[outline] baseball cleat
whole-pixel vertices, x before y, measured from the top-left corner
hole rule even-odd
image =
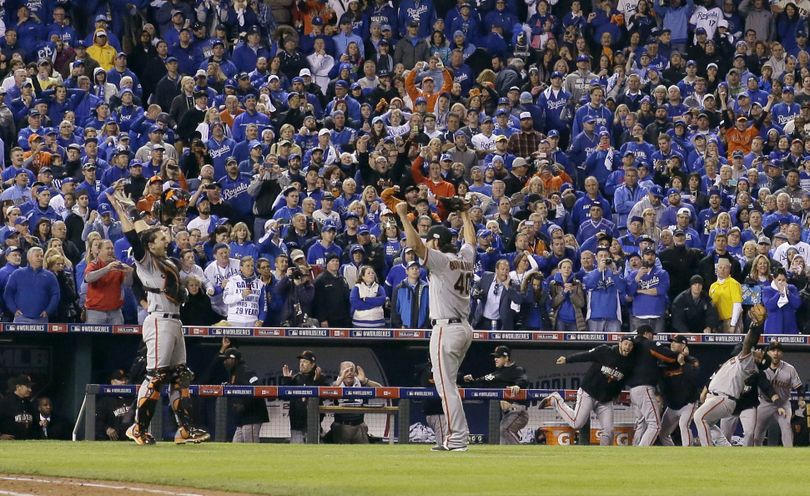
[[[465,452],[469,450],[467,446],[461,446],[459,447],[449,448],[445,449],[448,451],[455,452]]]
[[[152,435],[148,433],[144,433],[136,432],[137,424],[134,424],[128,428],[126,432],[126,436],[137,444],[142,446],[149,445],[155,445],[156,441]]]
[[[446,447],[442,445],[437,445],[432,447],[431,446],[431,451],[438,452],[444,451],[448,451],[450,450]]]
[[[179,428],[175,437],[175,444],[188,444],[186,443],[198,444],[209,440],[211,436],[208,432],[202,429],[193,427],[187,429],[182,427]]]

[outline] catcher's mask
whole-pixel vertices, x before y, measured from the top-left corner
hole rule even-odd
[[[184,215],[189,204],[189,197],[187,193],[177,188],[169,188],[162,193],[159,200],[154,203],[153,208],[153,215],[161,221],[165,225],[170,225],[172,220],[179,215]]]

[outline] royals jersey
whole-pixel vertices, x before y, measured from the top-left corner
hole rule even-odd
[[[228,321],[232,323],[248,323],[252,325],[258,318],[259,310],[259,297],[264,283],[256,276],[246,279],[240,274],[231,277],[223,293],[223,301],[228,307]],[[243,298],[243,291],[250,288],[251,294]]]
[[[712,393],[724,394],[730,397],[739,399],[743,391],[745,380],[756,372],[757,368],[753,357],[753,353],[749,352],[746,356],[737,355],[726,361],[716,373],[709,384],[708,390]]]
[[[790,400],[791,391],[801,386],[802,382],[795,368],[787,362],[781,361],[776,368],[770,367],[765,370],[766,379],[771,383],[775,391],[779,396],[782,402]],[[760,389],[760,397],[762,402],[769,402],[771,398],[766,398]]]
[[[475,248],[469,244],[464,243],[458,253],[445,253],[428,248],[425,258],[425,265],[429,272],[429,295],[430,317],[434,319],[458,319],[464,321],[468,319],[470,308],[470,293],[474,279]]]
[[[213,308],[222,315],[227,315],[227,309],[222,299],[223,295],[222,281],[230,278],[234,275],[239,273],[240,269],[240,264],[239,260],[233,259],[229,259],[229,263],[227,267],[220,267],[216,261],[211,262],[205,269],[204,274],[214,286],[215,290],[215,294],[211,298],[211,303]]]

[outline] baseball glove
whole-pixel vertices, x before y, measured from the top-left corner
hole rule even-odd
[[[466,211],[470,209],[472,205],[471,201],[459,196],[454,196],[452,197],[439,197],[438,199],[439,203],[443,206],[446,211],[451,212],[461,212]]]
[[[753,325],[759,325],[763,324],[767,316],[767,311],[764,305],[760,304],[754,304],[749,311],[749,316],[751,319]]]

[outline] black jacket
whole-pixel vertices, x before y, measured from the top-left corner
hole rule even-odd
[[[524,368],[513,364],[512,365],[494,369],[493,371],[483,376],[476,378],[471,382],[466,384],[467,386],[474,387],[503,389],[512,386],[518,386],[522,389],[529,388],[529,383]],[[529,404],[526,402],[516,402],[514,403]]]
[[[712,283],[716,282],[717,278],[715,270],[715,265],[719,257],[728,259],[731,263],[731,277],[740,282],[744,281],[739,263],[735,257],[728,252],[724,255],[718,255],[713,252],[705,256],[699,263],[699,274],[704,278],[704,288],[709,288]]]
[[[668,365],[677,364],[677,358],[678,354],[672,351],[668,346],[659,344],[654,341],[638,336],[635,340],[632,356],[634,360],[634,366],[632,372],[626,380],[625,384],[628,388],[641,385],[656,386],[660,380],[661,374],[659,363],[668,364]]]
[[[212,309],[212,307],[209,296],[204,292],[204,288],[201,288],[196,295],[189,294],[188,299],[185,304],[182,305],[180,310],[181,322],[185,325],[212,326],[225,318]]]
[[[597,401],[602,402],[609,402],[615,400],[621,391],[623,383],[627,375],[632,371],[634,362],[632,354],[626,357],[620,354],[618,345],[601,345],[591,350],[567,356],[566,363],[576,363],[591,362],[592,364],[586,372],[580,388],[587,393]]]
[[[289,402],[289,414],[290,428],[294,430],[300,430],[305,431],[307,426],[307,398],[291,398]],[[322,375],[316,379],[314,372],[306,374],[298,373],[291,377],[282,377],[281,381],[281,385],[288,386],[329,386],[332,384]]]
[[[263,423],[269,420],[266,404],[263,398],[237,397],[231,399],[230,403],[235,415],[235,426],[240,427],[246,425]],[[244,363],[239,363],[234,370],[230,372],[227,383],[231,385],[247,385],[254,386],[259,385],[259,380],[254,371],[247,369]]]
[[[156,103],[161,107],[162,111],[167,113],[171,110],[173,99],[181,93],[180,85],[181,77],[178,75],[177,79],[171,79],[167,73],[156,85],[152,97],[152,103]]]
[[[659,256],[663,269],[667,271],[670,276],[670,284],[668,292],[668,296],[671,301],[690,286],[689,281],[692,276],[698,273],[698,265],[703,255],[700,250],[683,246],[674,246],[661,251]]]
[[[17,440],[37,439],[38,435],[37,422],[38,414],[30,399],[23,399],[12,393],[11,393],[0,401],[0,434],[12,435]]]
[[[673,409],[679,409],[686,405],[697,401],[699,397],[701,389],[699,374],[699,362],[693,357],[689,357],[683,366],[677,363],[667,365],[662,371],[661,386],[661,391],[667,406]]]
[[[134,415],[133,401],[131,397],[117,396],[106,396],[101,398],[97,405],[96,412],[96,440],[109,440],[106,429],[111,428],[115,429],[118,435],[119,440],[126,440],[125,433],[128,427],[133,423]]]
[[[336,327],[351,327],[351,318],[349,301],[350,289],[344,279],[338,275],[332,275],[329,271],[324,271],[314,282],[315,292],[314,290],[313,311],[319,322],[327,321],[329,326]]]
[[[716,329],[719,325],[719,317],[717,311],[712,302],[704,292],[700,296],[696,301],[691,295],[690,289],[686,289],[679,294],[674,300],[670,308],[672,320],[671,324],[674,331],[681,333],[702,333],[706,327]]]
[[[81,309],[78,303],[78,296],[73,279],[63,270],[55,273],[59,285],[60,297],[56,315],[54,321],[58,322],[67,323],[78,322],[81,313]]]

